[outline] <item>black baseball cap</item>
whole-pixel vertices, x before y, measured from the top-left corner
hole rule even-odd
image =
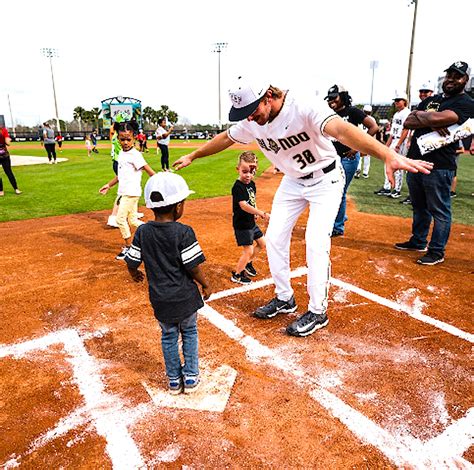
[[[453,70],[460,73],[464,75],[470,75],[470,68],[466,62],[461,61],[457,61],[452,64],[446,69],[443,71],[446,72]]]
[[[330,88],[329,88],[327,96],[323,99],[327,100],[331,100],[337,98],[337,97],[341,92],[345,92],[347,91],[343,86],[339,85],[334,85]]]

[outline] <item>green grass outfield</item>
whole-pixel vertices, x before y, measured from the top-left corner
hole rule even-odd
[[[58,157],[66,157],[68,161],[53,165],[34,165],[14,167],[13,170],[23,194],[16,196],[1,168],[0,173],[4,184],[5,196],[0,198],[0,221],[22,220],[49,216],[70,214],[111,209],[116,191],[112,190],[105,197],[99,194],[98,189],[113,177],[110,155],[107,149],[100,149],[100,153],[89,158],[85,149],[68,149],[68,142],[64,142],[62,154],[58,152]],[[235,170],[237,157],[241,150],[229,149],[218,155],[197,160],[189,167],[179,172],[195,192],[189,199],[197,199],[228,195],[237,174]],[[353,180],[348,193],[355,199],[359,211],[406,217],[411,217],[411,206],[404,206],[398,202],[402,199],[394,200],[374,195],[373,191],[380,188],[383,182],[383,165],[376,158],[371,159],[370,179]],[[474,190],[474,157],[462,155],[458,171],[458,197],[453,200],[453,222],[474,225],[474,199],[471,195]],[[45,156],[45,152],[38,142],[14,144],[9,148],[12,155]],[[144,157],[155,171],[160,169],[160,159],[153,147]],[[170,148],[170,162],[193,150],[188,148]],[[269,163],[259,152],[259,175],[269,167]],[[403,196],[407,195],[407,187],[404,183]],[[147,175],[143,175],[143,183],[147,180]],[[75,145],[85,145],[81,142],[74,142]],[[19,145],[26,148],[17,149]]]

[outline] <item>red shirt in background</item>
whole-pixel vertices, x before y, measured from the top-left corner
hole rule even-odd
[[[4,138],[8,138],[10,137],[8,132],[7,128],[2,127],[1,130],[2,135]]]

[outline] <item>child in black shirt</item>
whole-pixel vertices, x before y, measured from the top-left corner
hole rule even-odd
[[[257,166],[257,156],[252,152],[247,151],[242,153],[239,157],[237,169],[239,177],[234,184],[232,189],[233,205],[233,226],[236,240],[238,246],[242,246],[242,253],[237,263],[235,271],[232,271],[231,281],[243,284],[248,284],[252,282],[249,277],[255,277],[257,273],[252,263],[253,259],[261,250],[265,248],[265,239],[262,232],[255,221],[257,215],[265,220],[269,221],[269,214],[258,209],[256,205],[256,187],[253,181]],[[256,246],[252,245],[255,240]]]
[[[131,276],[137,282],[144,280],[144,274],[137,269],[143,261],[148,279],[150,301],[162,331],[162,347],[169,384],[169,391],[173,394],[178,394],[184,389],[185,394],[195,390],[199,383],[197,319],[197,312],[204,304],[196,282],[202,286],[204,300],[208,299],[212,290],[200,267],[205,258],[192,228],[176,221],[183,215],[185,200],[192,193],[183,178],[175,173],[157,173],[149,179],[145,187],[145,196],[146,206],[154,211],[155,220],[139,226],[125,258]],[[178,342],[181,332],[184,365],[181,364]]]

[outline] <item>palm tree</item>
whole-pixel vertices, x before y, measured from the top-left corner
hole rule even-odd
[[[99,125],[99,117],[101,113],[101,111],[97,106],[90,111],[94,121],[94,127],[98,129]]]
[[[152,123],[155,112],[150,106],[148,106],[144,108],[143,111],[142,116],[143,114],[143,119],[147,122]]]
[[[82,131],[82,127],[81,123],[83,120],[85,112],[86,112],[85,109],[79,106],[77,106],[73,111],[73,116],[74,120],[78,121],[80,131]]]

